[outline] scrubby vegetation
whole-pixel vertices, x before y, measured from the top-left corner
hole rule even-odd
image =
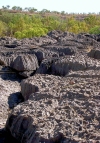
[[[14,6],[13,8],[12,6],[12,11],[11,9],[10,11],[8,6],[6,7],[2,7],[4,8],[0,10],[0,36],[8,36],[15,37],[19,39],[24,38],[28,38],[41,36],[46,35],[49,31],[54,30],[68,31],[71,32],[76,33],[87,32],[93,34],[100,34],[100,16],[98,15],[92,14],[82,15],[78,15],[80,17],[84,16],[83,19],[82,18],[76,19],[77,15],[74,14],[66,14],[64,11],[60,13],[58,12],[51,12],[45,9],[40,12],[37,12],[37,9],[33,8],[25,8],[22,12],[22,8]]]

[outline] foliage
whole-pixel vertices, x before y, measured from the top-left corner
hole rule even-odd
[[[91,34],[100,34],[100,26],[96,26],[92,28],[91,28],[89,32]]]
[[[45,13],[51,12],[47,10],[46,9],[42,10],[42,15],[41,13],[33,14],[31,15],[19,12],[15,13],[11,12],[10,14],[9,11],[9,7],[10,7],[9,5],[7,6],[8,10],[4,11],[1,11],[0,18],[0,36],[9,36],[19,38],[19,39],[24,38],[30,38],[32,37],[46,35],[49,31],[54,30],[68,31],[73,33],[77,33],[86,32],[93,34],[100,34],[100,16],[92,15],[88,15],[85,19],[81,20],[77,20],[75,17],[75,15],[70,15],[72,16],[63,18],[58,15],[46,15],[45,17]],[[24,8],[27,10],[31,12],[33,11],[35,12],[38,10],[34,8]],[[19,11],[23,10],[19,7],[15,6],[11,8]],[[61,14],[61,16],[66,15],[64,11],[62,11]],[[4,7],[3,7],[4,9],[6,8]],[[43,14],[44,12],[44,16]]]
[[[66,28],[67,31],[75,33],[88,32],[88,28],[85,21],[81,21],[75,20],[76,19],[72,17],[68,19],[67,22],[67,30]]]
[[[5,23],[1,21],[0,22],[0,36],[5,36],[6,34],[6,27],[7,27]]]
[[[43,35],[47,35],[46,34],[48,30],[44,28],[36,27],[32,28],[29,28],[31,29],[20,31],[22,32],[19,31],[15,32],[14,36],[19,39],[25,38],[29,37],[28,38],[36,37],[34,36],[38,37]]]

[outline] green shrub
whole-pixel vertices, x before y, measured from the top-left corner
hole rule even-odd
[[[15,32],[14,36],[19,39],[24,38],[29,38],[42,36],[47,34],[48,30],[45,28],[37,27],[33,27],[35,28],[31,28],[27,30],[23,30],[22,32],[19,31]]]
[[[100,32],[100,16],[92,15],[87,16],[84,20],[80,21],[76,20],[74,16],[73,18],[73,14],[72,16],[68,18],[65,17],[63,18],[58,15],[52,15],[43,16],[43,15],[38,13],[35,15],[31,15],[31,16],[27,14],[19,13],[10,13],[6,11],[7,12],[2,12],[2,14],[0,16],[0,36],[8,36],[15,37],[19,39],[24,38],[30,38],[36,36],[34,37],[38,36],[37,37],[47,34],[49,31],[54,30],[68,31],[74,33],[88,32],[92,34],[99,34]]]
[[[5,36],[6,35],[7,27],[5,23],[1,21],[0,22],[0,36]]]
[[[89,32],[91,34],[100,34],[100,26],[96,26],[92,28],[91,28]]]
[[[18,32],[15,32],[14,37],[18,38],[19,39],[23,38],[22,37],[22,33],[20,31],[16,31]]]

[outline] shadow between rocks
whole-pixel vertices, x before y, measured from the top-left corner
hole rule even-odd
[[[15,139],[15,138],[11,136],[10,132],[6,131],[3,129],[1,130],[0,131],[0,143],[19,143],[21,142]],[[42,138],[41,139],[40,143],[79,143],[76,141],[68,138],[64,138],[63,135],[60,135],[60,136],[52,140],[53,139],[50,140]],[[35,141],[35,140],[34,139],[34,141]]]
[[[16,92],[11,94],[10,95],[8,98],[8,104],[10,109],[12,109],[20,103],[25,101],[24,100],[24,99],[21,93],[20,92]]]
[[[5,131],[5,129],[1,129],[0,132],[0,143],[21,143],[13,137],[11,136],[10,132]]]

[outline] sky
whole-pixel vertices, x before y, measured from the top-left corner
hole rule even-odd
[[[52,11],[60,11],[58,12],[64,11],[70,13],[87,13],[91,12],[90,13],[94,12],[96,13],[100,12],[100,0],[0,0],[0,8],[2,8],[2,6],[10,5],[11,7],[14,6],[19,6],[23,8],[28,7],[33,7],[37,9],[39,11],[43,10],[41,9],[46,9]]]

